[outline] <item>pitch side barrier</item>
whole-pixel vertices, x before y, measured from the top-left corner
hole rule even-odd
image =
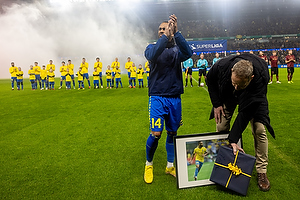
[[[278,68],[287,68],[287,65],[278,65]],[[197,72],[200,70],[197,68],[193,68],[192,70],[193,72]],[[296,68],[300,68],[300,64],[295,64],[294,67]],[[207,66],[206,71],[209,71],[210,69],[210,67],[208,67]],[[268,68],[271,68],[271,65],[268,65]],[[185,72],[185,70],[183,67],[182,71]]]

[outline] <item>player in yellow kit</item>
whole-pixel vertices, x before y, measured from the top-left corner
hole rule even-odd
[[[40,75],[41,76],[42,88],[40,89],[44,90],[45,85],[46,87],[46,91],[48,89],[47,86],[47,71],[45,65],[43,65],[42,68]]]
[[[195,181],[197,180],[197,176],[204,162],[204,157],[208,155],[207,149],[203,146],[203,142],[201,140],[198,145],[194,150],[192,157],[191,161],[192,159],[193,161],[194,157],[196,157],[195,161],[196,167],[194,177]]]
[[[133,64],[132,62],[132,65],[130,69],[130,88],[133,88],[131,87],[135,88],[136,84],[136,75],[137,69],[134,62]],[[134,82],[134,85],[131,83]]]
[[[112,71],[112,87],[114,87],[114,80],[116,72],[116,67],[120,68],[120,62],[119,64],[118,59],[116,56],[114,63],[113,61],[111,65]]]
[[[127,61],[125,64],[125,69],[127,69],[128,73],[129,85],[130,87],[130,81],[131,83],[130,78],[130,68],[132,67],[133,61],[132,63],[130,56],[129,58],[128,56]]]
[[[149,85],[149,78],[150,68],[148,60],[145,64],[145,66],[147,77],[147,86],[146,87],[150,86]]]
[[[55,72],[55,65],[53,64],[53,60],[51,60],[50,59],[49,64],[47,64],[46,70],[48,75],[49,71],[50,73],[50,69],[54,70],[52,71]],[[49,86],[49,83],[48,78],[47,76],[46,86],[46,90]]]
[[[34,62],[34,66],[35,65],[33,68],[35,72],[35,85],[37,90],[37,82],[39,82],[40,90],[41,88],[41,79],[40,74],[41,68],[42,67],[38,66],[38,62]]]
[[[18,69],[14,64],[14,62],[11,62],[11,68],[10,66],[9,71],[11,75],[11,80],[12,90],[14,90],[14,82],[18,83],[17,82],[17,75],[16,75],[18,71]]]
[[[94,69],[97,68],[97,72],[99,73],[99,77],[101,85],[101,88],[103,88],[102,72],[102,62],[100,62],[100,58],[98,57],[97,56],[96,61],[94,64]],[[98,83],[98,87],[99,89],[99,85]],[[93,74],[94,76],[94,71]],[[95,89],[95,86],[94,87]]]
[[[66,78],[66,88],[67,90],[71,90],[71,86],[72,76],[71,76],[69,68],[66,68],[66,76],[65,74]]]
[[[139,64],[139,67],[137,71],[137,74],[138,78],[137,76],[139,84],[139,88],[142,88],[140,87],[144,88],[143,81],[143,77],[144,71],[141,64]]]
[[[107,66],[106,74],[107,88],[106,89],[110,88],[111,89],[112,88],[111,85],[112,72],[110,68],[110,65]]]
[[[65,81],[65,86],[66,84],[66,78],[67,70],[67,66],[65,66],[65,61],[62,61],[62,66],[60,68],[61,75],[60,86],[58,89],[61,89],[62,87],[63,81]]]
[[[30,68],[28,72],[30,83],[31,81],[32,90],[35,90],[36,89],[35,80],[35,70],[33,69],[33,65],[30,65]]]
[[[74,90],[75,89],[75,85],[74,70],[74,66],[71,62],[71,60],[68,60],[67,68],[69,69],[69,73],[71,76],[72,81],[73,85]]]
[[[121,80],[121,69],[120,71],[119,66],[116,66],[115,73],[116,85],[116,89],[118,88],[119,82],[122,89],[123,88]]]
[[[98,89],[99,87],[99,71],[96,69],[98,68],[94,68],[93,77],[93,81],[94,89]]]
[[[82,62],[80,66],[83,74],[83,79],[87,79],[89,87],[90,89],[90,83],[88,71],[88,63],[87,63],[85,58],[82,58]]]
[[[47,75],[49,83],[49,90],[54,90],[55,78],[55,76],[54,71],[51,67]]]
[[[84,80],[82,71],[81,67],[79,67],[79,71],[77,72],[76,76],[78,76],[78,81],[79,87],[78,85],[78,90],[83,89],[84,91],[84,84],[83,80]]]
[[[22,87],[22,91],[23,89],[23,70],[22,72],[21,67],[18,67],[18,71],[16,75],[17,77],[17,89],[20,90],[20,84]]]

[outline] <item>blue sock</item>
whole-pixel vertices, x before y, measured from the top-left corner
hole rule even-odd
[[[167,161],[173,163],[174,161],[174,142],[173,140],[175,135],[173,134],[171,134],[167,133],[166,144],[167,157]]]
[[[101,86],[103,86],[103,83],[102,78],[100,78]]]
[[[71,80],[73,81],[73,87],[75,87],[75,80]]]
[[[90,80],[88,80],[88,83],[90,87]]]
[[[146,145],[146,152],[147,160],[148,162],[152,162],[154,154],[156,150],[158,145],[158,140],[161,138],[155,136],[150,133],[150,134],[147,140]]]
[[[62,87],[62,80],[60,83],[60,87]]]
[[[193,176],[197,177],[199,170],[199,168],[197,166],[195,170],[195,175]]]
[[[121,80],[120,82],[120,86],[123,87],[122,84]]]

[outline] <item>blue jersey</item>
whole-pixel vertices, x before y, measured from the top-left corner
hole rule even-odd
[[[162,37],[158,39],[157,43],[148,45],[145,51],[145,56],[148,61],[150,65],[149,86],[149,90],[148,92],[149,96],[174,96],[182,94],[184,92],[183,87],[182,71],[181,67],[181,63],[191,57],[193,52],[186,41],[180,33],[176,32],[174,35],[174,39],[176,44],[168,42],[168,39],[166,35],[162,35]]]
[[[218,58],[214,58],[213,61],[213,66],[218,60],[222,59],[220,57]]]
[[[208,68],[208,63],[206,59],[201,60],[203,59],[199,59],[197,63],[197,67],[200,69],[206,69],[207,66]]]
[[[185,69],[189,67],[193,67],[193,61],[190,57],[189,59],[183,62],[183,65]]]

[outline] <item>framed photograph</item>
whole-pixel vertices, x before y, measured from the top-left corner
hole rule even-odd
[[[214,132],[212,133],[207,133],[176,136],[174,141],[176,161],[177,179],[177,185],[179,189],[214,184],[213,182],[209,181],[216,157],[220,146],[230,144],[226,138],[228,138],[228,132]],[[241,139],[237,144],[242,147]]]

